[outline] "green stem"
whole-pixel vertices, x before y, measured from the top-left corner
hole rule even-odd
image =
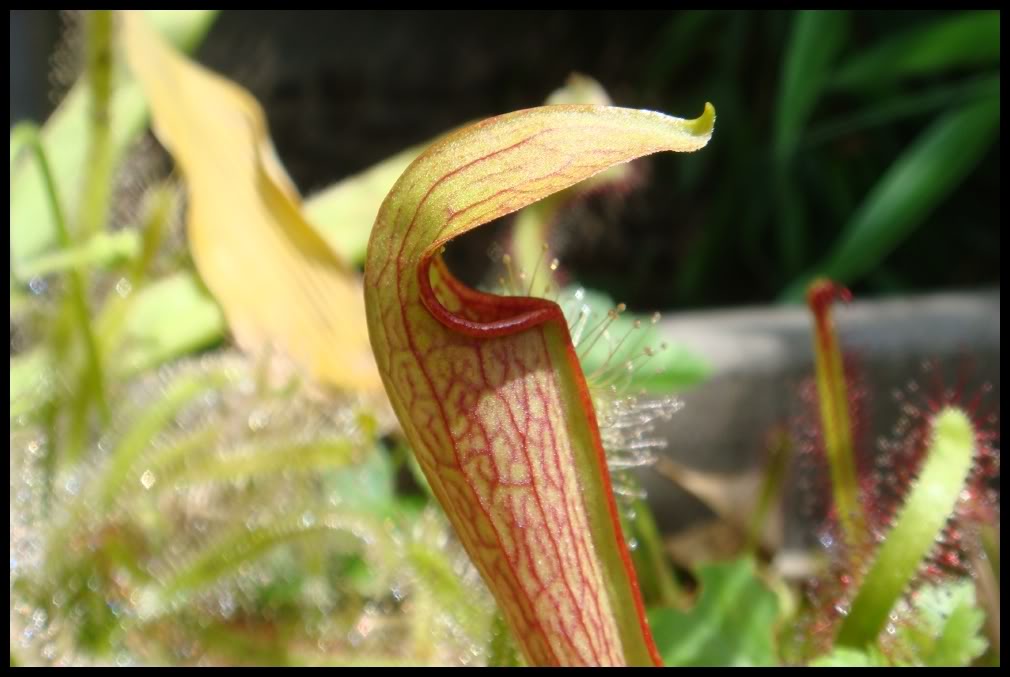
[[[106,396],[103,368],[97,341],[90,322],[90,312],[85,292],[86,285],[83,275],[74,267],[68,271],[69,287],[69,302],[76,322],[77,328],[84,340],[87,364],[87,384],[93,388],[101,415],[106,422],[110,416]],[[71,250],[74,244],[66,220],[64,211],[45,150],[42,144],[38,127],[30,123],[21,123],[11,131],[12,146],[25,147],[33,154],[41,172],[46,196],[56,228],[60,246],[65,250]]]
[[[838,645],[862,649],[874,642],[887,622],[889,614],[917,573],[948,521],[971,470],[975,451],[975,437],[971,422],[963,411],[947,407],[935,416],[932,427],[932,436],[922,470],[858,591],[847,616],[840,627],[836,641]]]
[[[22,280],[62,273],[72,269],[82,270],[94,266],[109,266],[136,258],[142,245],[134,230],[123,230],[117,232],[98,235],[69,249],[60,249],[46,253],[17,266],[16,278]]]
[[[130,291],[123,295],[113,294],[103,308],[97,324],[100,340],[106,354],[113,354],[119,349],[130,309],[140,296],[139,291],[144,282],[164,235],[174,204],[175,194],[166,186],[159,186],[149,190],[145,197],[143,224],[139,243],[135,231],[125,231],[133,236],[134,248],[138,251],[136,256],[132,258],[125,278]]]
[[[647,605],[659,605],[665,607],[686,608],[685,595],[674,574],[666,557],[660,532],[647,502],[639,499],[632,504],[632,516],[626,520],[626,533],[637,543],[631,553],[644,599]]]
[[[80,216],[80,232],[85,237],[91,237],[101,230],[105,223],[112,186],[113,158],[110,117],[113,79],[113,14],[111,10],[93,10],[87,13],[85,22],[86,56],[85,77],[88,84],[90,106],[89,117],[89,148],[84,168],[85,184]]]
[[[793,445],[787,432],[781,430],[775,432],[769,445],[770,456],[769,463],[764,476],[756,507],[749,524],[746,550],[753,555],[761,545],[763,533],[775,498],[780,496],[785,479],[787,464],[792,455]]]
[[[516,647],[510,631],[500,610],[496,610],[492,622],[491,637],[489,651],[488,667],[523,667],[522,658]]]

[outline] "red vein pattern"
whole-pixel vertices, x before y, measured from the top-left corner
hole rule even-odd
[[[621,532],[594,412],[564,318],[556,304],[542,299],[496,297],[465,288],[446,270],[437,253],[447,240],[572,185],[610,166],[661,150],[693,151],[707,143],[715,116],[710,106],[699,120],[687,121],[649,112],[598,106],[550,106],[493,118],[446,137],[420,156],[395,185],[379,212],[371,238],[365,270],[365,294],[370,337],[387,392],[421,466],[461,540],[495,596],[529,663],[536,665],[659,665],[660,661],[647,626],[635,576]]]

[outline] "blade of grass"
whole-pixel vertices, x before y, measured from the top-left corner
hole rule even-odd
[[[827,121],[810,130],[803,144],[804,150],[812,149],[840,137],[909,118],[926,115],[955,104],[970,104],[1000,97],[1000,76],[998,71],[956,82],[942,84],[920,93],[900,93],[887,100],[878,101],[867,107],[833,120]]]
[[[779,216],[779,254],[783,267],[794,275],[801,265],[805,253],[804,208],[801,196],[793,186],[792,167],[793,157],[801,137],[823,91],[828,83],[831,70],[848,34],[849,14],[841,11],[801,11],[796,14],[783,62],[777,106],[773,144],[775,174],[774,187]]]
[[[946,114],[929,127],[887,170],[850,220],[826,259],[809,273],[796,281],[783,294],[783,301],[799,301],[811,279],[819,276],[828,277],[842,284],[851,284],[870,272],[939,205],[974,168],[988,150],[1000,129],[1000,101],[996,98],[965,106]]]
[[[854,90],[882,88],[904,78],[925,75],[961,67],[1000,64],[1000,11],[966,11],[953,16],[921,23],[905,31],[882,40],[859,52],[840,67],[832,83],[835,88]]]
[[[327,514],[307,525],[300,517],[290,518],[265,526],[250,528],[243,524],[238,525],[232,532],[215,539],[206,549],[194,556],[191,562],[166,580],[159,588],[148,593],[144,606],[148,616],[158,613],[174,600],[209,586],[237,569],[244,563],[254,560],[272,549],[281,545],[332,538],[339,533],[349,536],[355,547],[367,548],[388,541],[382,528],[366,517],[344,514]]]
[[[82,450],[88,412],[92,401],[97,404],[98,411],[106,422],[110,416],[105,392],[105,378],[97,341],[91,325],[89,307],[85,291],[86,282],[80,270],[72,269],[68,273],[69,291],[67,298],[68,312],[73,318],[73,330],[83,341],[85,366],[81,373],[80,386],[72,413],[67,449],[72,457]],[[21,123],[11,131],[12,145],[31,151],[42,178],[45,198],[61,245],[64,249],[71,249],[73,243],[62,202],[38,128],[30,123]],[[62,339],[53,345],[63,344]],[[56,448],[52,443],[46,447]],[[49,464],[51,469],[56,466]]]

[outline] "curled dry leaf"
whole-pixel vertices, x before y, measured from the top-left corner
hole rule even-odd
[[[152,31],[139,11],[121,14],[124,45],[131,69],[141,83],[152,110],[155,130],[160,140],[172,154],[185,177],[189,201],[187,224],[190,248],[201,277],[221,305],[232,333],[243,348],[255,351],[280,351],[316,379],[334,386],[367,390],[378,388],[379,381],[369,349],[359,281],[329,245],[302,215],[299,194],[276,158],[262,109],[248,92],[186,59]]]

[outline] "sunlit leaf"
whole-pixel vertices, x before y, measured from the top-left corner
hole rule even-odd
[[[325,543],[351,551],[359,550],[369,543],[385,539],[383,528],[368,516],[331,513],[307,522],[299,516],[282,519],[270,524],[251,528],[241,522],[231,532],[220,535],[157,588],[152,588],[141,597],[141,613],[148,616],[164,613],[167,607],[177,596],[191,593],[218,582],[223,577],[279,546],[296,543],[309,542],[318,547]]]
[[[890,667],[891,663],[887,659],[877,648],[871,647],[864,650],[858,650],[846,647],[835,647],[831,653],[817,658],[810,663],[810,667]]]
[[[434,139],[427,143],[407,149],[367,169],[307,198],[305,202],[305,215],[319,228],[320,232],[344,259],[355,264],[363,263],[372,224],[383,201],[397,179],[421,152],[438,139]],[[602,88],[594,79],[576,74],[569,78],[568,83],[548,96],[546,104],[592,104],[607,105],[611,102]],[[608,169],[593,180],[586,187],[612,184],[616,181],[625,180],[630,170],[626,165]],[[532,245],[535,259],[543,240],[539,237]]]
[[[844,540],[853,550],[864,543],[869,532],[861,503],[853,436],[853,415],[841,348],[835,326],[832,305],[837,300],[851,300],[850,291],[824,278],[812,283],[807,293],[808,304],[814,321],[814,350],[818,408],[822,441],[830,472],[832,493]]]
[[[224,319],[219,307],[190,272],[181,272],[161,279],[144,288],[131,305],[126,316],[121,343],[121,352],[117,353],[114,367],[120,375],[131,375],[199,349],[210,347],[221,339],[225,329]]]
[[[177,485],[183,485],[244,480],[252,478],[260,478],[282,473],[317,473],[350,466],[361,454],[357,446],[349,440],[322,440],[303,444],[275,444],[265,448],[257,447],[246,450],[221,454],[205,453],[188,464],[179,472],[170,477]]]
[[[693,151],[707,144],[715,120],[710,105],[698,120],[687,121],[651,112],[596,106],[551,106],[499,116],[450,135],[421,154],[394,186],[375,222],[366,262],[365,296],[370,337],[388,395],[434,492],[502,608],[529,664],[650,664],[658,661],[619,524],[593,408],[562,311],[555,303],[539,298],[497,297],[466,288],[447,271],[439,254],[444,242],[569,187],[613,165],[664,150]]]
[[[942,585],[930,585],[918,591],[913,602],[913,618],[899,629],[899,640],[915,647],[916,658],[925,665],[937,667],[952,667],[967,666],[986,651],[987,643],[981,633],[985,620],[983,611],[977,604],[974,586],[969,579]]]
[[[230,328],[240,345],[252,351],[281,351],[319,380],[339,387],[370,388],[379,386],[374,362],[368,350],[360,286],[341,259],[303,216],[297,192],[275,156],[261,108],[245,90],[183,58],[153,33],[139,12],[121,14],[127,58],[151,105],[157,135],[173,155],[184,174],[188,190],[187,226],[190,248],[201,276],[222,307]]]
[[[548,263],[541,260],[551,240],[551,229],[565,212],[579,201],[599,192],[631,189],[636,182],[634,168],[628,164],[620,164],[608,168],[580,183],[520,211],[516,216],[511,236],[511,250],[518,270],[529,279],[528,285],[534,293],[541,293],[540,286],[548,279],[547,272]],[[576,73],[570,76],[564,86],[552,92],[546,101],[548,105],[572,104],[593,105],[612,105],[610,97],[600,83],[587,76]]]

